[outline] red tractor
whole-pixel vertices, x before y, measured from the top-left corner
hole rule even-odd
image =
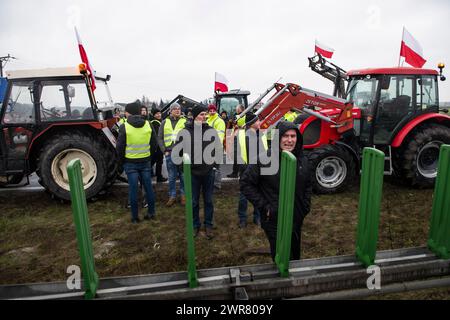
[[[114,108],[107,85],[110,76],[105,77],[95,74],[96,89],[94,94],[88,72],[83,64],[76,68],[60,68],[37,70],[24,70],[7,72],[8,86],[0,112],[0,182],[3,186],[19,183],[24,177],[36,172],[40,183],[52,196],[65,200],[70,200],[69,185],[66,167],[69,161],[75,158],[80,158],[84,185],[87,198],[92,198],[112,185],[117,175],[117,165],[115,147],[116,140],[111,130],[117,121],[112,115]]]
[[[433,186],[437,173],[440,145],[450,143],[450,116],[439,113],[438,84],[438,76],[445,80],[442,74],[443,65],[439,65],[440,73],[434,70],[410,68],[387,68],[356,70],[342,74],[341,69],[328,69],[334,71],[335,95],[344,95],[346,99],[328,95],[306,89],[294,84],[276,84],[270,88],[277,91],[257,112],[261,120],[263,129],[270,128],[280,120],[287,111],[294,109],[302,113],[297,119],[304,138],[304,147],[311,165],[314,189],[318,193],[330,193],[344,190],[360,171],[361,156],[364,147],[374,147],[386,153],[385,174],[394,175],[416,187],[429,187]],[[345,95],[342,90],[344,81],[349,81]]]

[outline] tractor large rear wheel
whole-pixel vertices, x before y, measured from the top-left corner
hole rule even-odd
[[[403,143],[398,160],[400,163],[401,176],[412,186],[420,188],[428,188],[433,187],[437,174],[439,155],[440,148],[442,144],[450,144],[450,128],[442,125],[434,124],[419,129],[407,138]]]
[[[339,192],[347,188],[352,182],[355,176],[355,162],[349,152],[341,147],[336,145],[327,145],[322,147],[314,149],[311,151],[307,152],[310,166],[313,189],[315,193],[322,194],[326,194]]]
[[[67,166],[70,161],[77,158],[81,160],[82,176],[83,182],[87,199],[91,198],[98,194],[104,187],[109,176],[107,171],[109,163],[107,157],[109,153],[102,142],[88,134],[76,131],[63,133],[55,136],[46,143],[41,151],[38,162],[38,174],[40,177],[40,183],[55,197],[65,200],[70,200],[69,183],[67,172]]]

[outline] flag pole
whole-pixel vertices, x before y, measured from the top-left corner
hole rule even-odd
[[[400,67],[401,58],[402,46],[403,39],[404,35],[404,31],[405,27],[403,25],[402,38],[400,51],[398,63],[398,67]]]

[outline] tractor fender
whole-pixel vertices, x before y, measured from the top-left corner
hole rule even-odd
[[[432,122],[441,123],[450,127],[450,116],[436,113],[428,113],[419,116],[406,124],[397,134],[392,142],[391,146],[395,148],[400,147],[407,135],[414,129],[421,124],[425,122]]]
[[[59,123],[51,124],[40,132],[35,136],[33,138],[29,145],[26,157],[26,159],[30,159],[29,158],[34,146],[41,136],[48,132],[49,132],[50,129],[59,128],[69,127],[74,128],[88,125],[92,127],[97,130],[101,131],[102,127],[102,124],[98,122],[82,122],[78,123]]]
[[[360,169],[360,159],[359,152],[358,152],[350,145],[344,142],[340,141],[335,141],[335,144],[341,146],[345,149],[348,150],[354,159],[355,161],[357,173]]]

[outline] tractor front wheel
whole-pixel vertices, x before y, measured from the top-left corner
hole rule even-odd
[[[349,186],[355,177],[355,163],[352,157],[348,151],[336,145],[327,145],[312,150],[307,153],[310,165],[313,188],[314,192],[320,194],[325,194],[338,192],[343,190]]]
[[[68,132],[55,136],[46,143],[41,151],[38,162],[38,174],[40,177],[40,183],[55,197],[65,200],[70,200],[69,183],[67,172],[67,166],[70,161],[74,159],[80,159],[81,165],[83,183],[87,200],[98,194],[104,187],[107,181],[108,171],[108,161],[107,157],[108,153],[101,142],[90,135],[79,132]]]

